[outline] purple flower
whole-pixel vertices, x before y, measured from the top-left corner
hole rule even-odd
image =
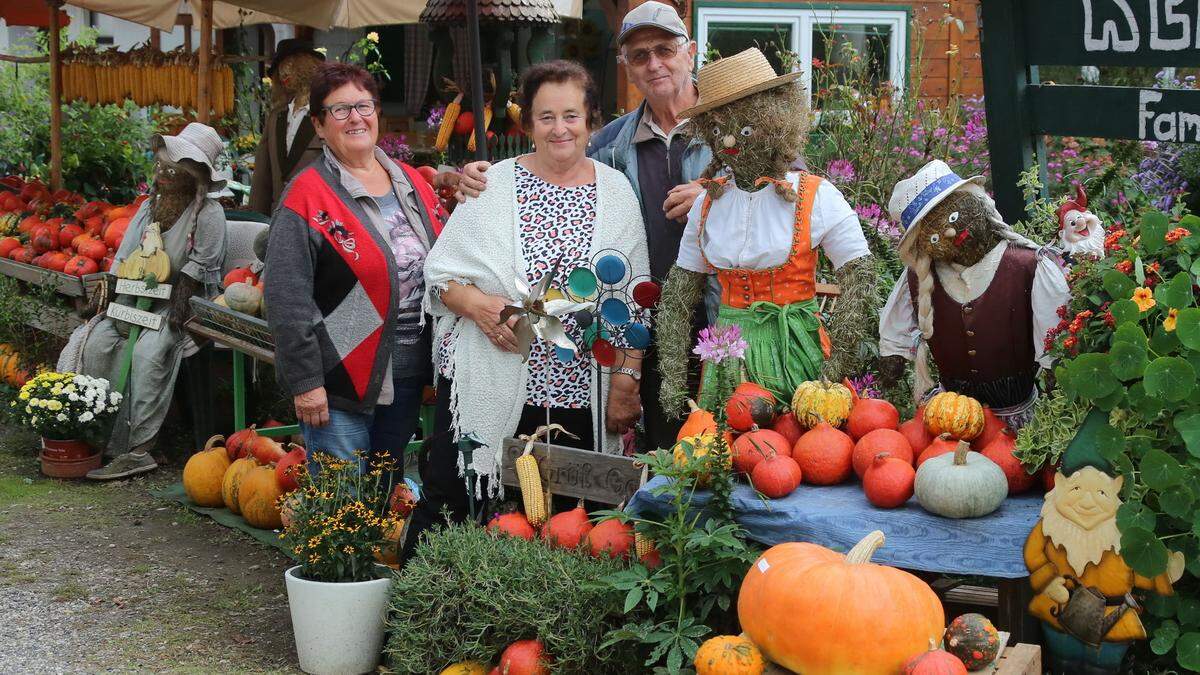
[[[439,104],[431,108],[431,109],[427,118],[426,123],[431,128],[439,125],[444,115],[447,106]]]
[[[405,136],[389,134],[381,138],[378,144],[379,148],[389,157],[394,160],[402,162],[406,162],[412,158],[413,154],[411,147],[407,144]]]
[[[856,177],[856,172],[852,163],[843,159],[837,159],[830,162],[826,170],[827,177],[834,183],[850,183],[854,181]]]
[[[731,358],[742,358],[748,345],[742,337],[740,326],[733,325],[725,326],[710,326],[700,331],[698,343],[692,352],[700,356],[701,360],[716,364]]]
[[[873,373],[868,372],[858,377],[850,377],[850,383],[859,396],[865,398],[881,398],[881,392],[878,386],[877,379]]]

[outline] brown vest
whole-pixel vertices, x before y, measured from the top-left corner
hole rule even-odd
[[[1030,395],[1038,367],[1033,341],[1032,288],[1037,265],[1037,251],[1020,246],[1009,245],[989,286],[980,297],[961,305],[947,294],[936,274],[931,298],[934,315],[934,336],[929,344],[943,388],[971,396],[992,407],[1006,407],[1024,402]],[[917,282],[915,274],[910,270],[908,279],[915,312],[917,305]]]

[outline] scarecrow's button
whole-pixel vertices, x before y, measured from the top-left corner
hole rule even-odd
[[[973,311],[973,307],[970,305],[964,305],[963,310],[964,313],[967,314],[971,313]]]
[[[967,354],[972,357],[976,355],[976,350],[972,349],[970,350],[968,350]]]
[[[973,374],[977,374],[980,372],[976,369],[971,369],[971,371],[969,371]]]
[[[966,332],[966,336],[970,337],[974,337],[976,333],[972,330],[967,330]]]

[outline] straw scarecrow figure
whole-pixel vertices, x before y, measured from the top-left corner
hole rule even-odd
[[[971,396],[991,408],[1015,431],[1030,420],[1037,392],[1035,380],[1039,367],[1050,367],[1044,344],[1045,333],[1059,321],[1057,310],[1070,296],[1063,270],[1051,252],[1015,232],[999,215],[991,198],[983,188],[983,177],[961,179],[943,161],[933,160],[911,177],[897,183],[889,204],[890,215],[905,229],[898,251],[907,268],[897,281],[879,318],[881,377],[888,386],[900,377],[906,360],[916,359],[915,398],[919,401],[933,386],[928,363],[930,352],[937,366],[941,389]]]
[[[784,400],[789,400],[800,383],[823,376],[839,379],[854,372],[857,344],[873,320],[875,275],[871,254],[855,212],[832,184],[811,173],[788,171],[804,149],[810,116],[796,72],[778,76],[760,51],[751,49],[704,66],[698,73],[699,104],[679,115],[690,119],[689,132],[711,146],[714,158],[703,183],[707,194],[691,208],[676,264],[669,271],[660,306],[657,343],[663,379],[661,402],[668,413],[681,413],[686,396],[686,364],[692,310],[701,296],[708,275],[715,272],[723,289],[717,323],[739,325],[748,343],[745,360],[748,377]],[[842,294],[824,327],[815,296],[818,248],[835,267]],[[702,387],[710,392],[711,368]],[[701,397],[706,407],[721,404]]]

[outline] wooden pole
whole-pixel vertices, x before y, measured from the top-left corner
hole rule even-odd
[[[212,0],[201,0],[200,33],[198,64],[197,121],[207,124],[210,120],[211,97],[211,75],[209,71],[212,52]]]
[[[62,91],[62,81],[60,43],[60,34],[61,30],[59,12],[63,0],[46,0],[49,13],[49,33],[48,37],[50,80],[50,188],[55,191],[63,188],[62,167],[63,160],[62,147],[62,111],[61,107]]]

